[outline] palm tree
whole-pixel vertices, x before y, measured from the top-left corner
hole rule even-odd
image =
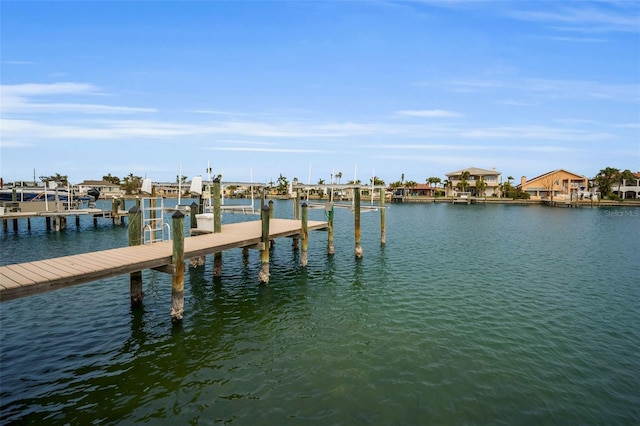
[[[469,185],[468,181],[470,177],[471,176],[469,171],[466,170],[461,173],[460,177],[461,183],[460,181],[461,187],[463,192],[467,192],[468,187]]]
[[[483,194],[485,190],[486,186],[486,183],[483,177],[479,177],[481,178],[476,182],[476,187],[477,195],[479,196]],[[485,197],[486,199],[486,195],[485,193]]]
[[[626,169],[619,174],[618,183],[618,194],[620,197],[620,191],[621,185],[623,185],[625,180],[628,181],[635,181],[635,178],[636,179],[634,175],[629,169]]]
[[[343,175],[341,171],[340,171],[336,173],[335,176],[338,181],[338,184],[340,184],[340,181]]]

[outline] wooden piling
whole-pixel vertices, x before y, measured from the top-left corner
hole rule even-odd
[[[221,179],[217,178],[213,180],[212,192],[214,212],[214,233],[221,233],[221,185],[220,180]],[[222,275],[222,252],[218,252],[213,254],[213,276],[216,278],[220,278]]]
[[[379,188],[380,196],[380,218],[381,234],[380,241],[381,245],[386,245],[386,215],[385,202],[386,192],[385,188]]]
[[[300,203],[300,195],[298,190],[295,190],[295,196],[293,199],[294,204],[293,207],[293,212],[294,220],[300,220],[300,213],[299,209]],[[299,238],[297,235],[292,238],[292,247],[294,251],[297,251],[299,247]]]
[[[334,238],[334,204],[331,202],[325,205],[325,215],[328,223],[327,252],[328,255],[335,255]]]
[[[361,240],[360,213],[361,209],[360,202],[360,188],[361,187],[357,186],[353,188],[354,194],[354,222],[355,244],[355,256],[360,259],[363,255],[363,250],[361,244]]]
[[[14,187],[12,190],[12,202],[14,206],[17,205],[17,191]],[[18,231],[18,219],[13,219],[13,229],[14,231]]]
[[[142,244],[142,215],[139,206],[134,206],[129,211],[129,227],[128,232],[129,242],[129,246],[137,246]],[[142,277],[142,271],[138,271],[130,273],[130,297],[132,306],[137,306],[141,305],[144,297]]]
[[[262,244],[261,251],[261,269],[259,273],[259,279],[260,283],[265,284],[269,283],[269,255],[270,251],[269,242],[269,207],[264,205],[261,211],[261,221],[262,225],[261,244]]]
[[[172,252],[172,263],[174,270],[172,276],[172,302],[171,315],[173,323],[183,320],[184,298],[184,274],[185,270],[184,253],[184,214],[178,210],[172,216],[173,237]]]
[[[190,231],[197,229],[197,219],[196,215],[199,214],[200,205],[196,202],[192,202],[190,206]],[[205,261],[205,256],[200,256],[198,257],[194,257],[189,260],[189,266],[193,268],[203,266]]]
[[[196,215],[198,214],[199,206],[197,203],[193,202],[190,206],[190,229],[192,230],[197,228],[197,219]]]
[[[116,197],[112,197],[112,223],[114,226],[117,222],[119,207],[119,201]]]
[[[308,207],[307,203],[303,203],[301,212],[302,220],[301,218],[302,226],[301,224],[302,232],[302,245],[300,257],[300,263],[302,267],[306,267],[308,263]]]
[[[214,233],[218,233],[221,232],[221,187],[220,180],[221,179],[217,178],[213,180],[212,190],[213,204],[214,212]]]

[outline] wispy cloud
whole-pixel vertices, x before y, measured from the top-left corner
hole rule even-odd
[[[400,145],[383,145],[377,147],[382,148],[396,150],[424,151],[437,152],[480,152],[484,151],[509,152],[526,152],[549,153],[557,153],[569,151],[570,148],[562,146],[547,145],[533,146],[494,145],[479,145],[463,144],[459,145],[449,144],[402,144]]]
[[[228,151],[251,152],[257,152],[280,153],[327,153],[331,151],[313,149],[287,148],[277,148],[255,147],[210,147],[206,150],[219,151]]]
[[[415,117],[432,118],[460,117],[463,115],[455,112],[439,109],[434,109],[432,110],[402,110],[395,112],[400,115]]]
[[[600,141],[613,139],[613,135],[606,133],[596,133],[582,130],[549,127],[541,126],[525,126],[517,127],[499,127],[475,129],[462,132],[459,136],[472,139],[507,139],[520,140],[525,139],[548,140],[575,141]]]
[[[93,96],[98,95],[102,96],[106,95],[95,86],[87,83],[60,82],[49,84],[30,84],[4,85],[0,86],[0,107],[3,113],[43,112],[48,113],[73,112],[92,114],[120,114],[157,112],[155,108],[145,108],[87,103],[69,103],[33,101],[36,99],[44,97],[48,98],[54,96]]]
[[[520,95],[526,100],[518,101],[512,105],[525,105],[529,103],[538,103],[542,100],[553,99],[575,99],[620,102],[640,102],[640,86],[632,84],[615,84],[584,80],[569,80],[534,78],[528,79],[506,79],[501,81],[476,79],[462,80],[451,80],[449,84],[453,92],[471,92],[494,93],[499,96],[508,91],[511,96]],[[510,101],[497,101],[505,104]]]
[[[569,3],[559,3],[563,5],[552,11],[545,7],[546,10],[522,10],[512,11],[507,14],[516,19],[544,23],[554,26],[556,30],[590,33],[615,32],[640,32],[640,18],[638,11],[637,2],[635,9],[627,10],[598,7],[592,2],[572,2],[570,7],[564,6]],[[554,3],[544,2],[545,6],[551,5]],[[607,6],[604,2],[600,6]]]

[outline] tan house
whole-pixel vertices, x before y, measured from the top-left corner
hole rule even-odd
[[[546,173],[528,180],[523,176],[520,184],[515,188],[530,194],[530,199],[537,200],[547,200],[556,199],[560,200],[564,199],[569,200],[573,197],[577,197],[588,189],[588,178],[562,169],[558,169]]]
[[[449,184],[446,187],[446,195],[449,196],[456,195],[463,191],[459,188],[462,182],[465,172],[468,172],[468,178],[466,179],[468,187],[465,192],[469,192],[473,196],[495,196],[499,195],[500,189],[500,185],[499,178],[502,173],[493,168],[491,170],[472,167],[451,172],[446,174],[447,180]],[[476,184],[480,179],[484,180],[486,186],[483,192],[479,194],[476,188]]]

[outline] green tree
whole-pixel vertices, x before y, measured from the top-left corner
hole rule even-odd
[[[51,181],[57,182],[58,184],[63,185],[65,186],[69,184],[67,175],[62,175],[58,173],[54,174],[56,175],[48,176],[40,176],[41,181],[45,183]]]
[[[618,179],[618,195],[622,197],[620,193],[620,189],[622,185],[623,185],[625,180],[635,182],[636,179],[633,173],[628,169],[626,169],[620,173]]]
[[[384,186],[385,184],[384,180],[383,180],[376,176],[372,176],[374,177],[370,178],[370,181],[373,186]]]
[[[438,177],[430,177],[426,179],[426,182],[430,185],[437,186],[440,182],[441,184],[441,179]]]
[[[487,185],[483,177],[479,177],[481,178],[477,181],[476,182],[476,191],[478,196],[484,195],[485,190]]]
[[[281,174],[280,174],[277,180],[277,188],[278,194],[282,195],[286,194],[288,190],[288,186],[289,182],[286,177]]]
[[[338,181],[338,184],[340,184],[340,181],[343,175],[343,173],[339,171],[340,172],[337,172],[335,176]]]
[[[616,168],[610,167],[606,167],[605,169],[601,169],[595,179],[599,191],[602,197],[606,197],[610,195],[612,190],[612,186],[617,179],[620,174],[620,170]]]
[[[116,185],[120,185],[121,182],[119,177],[115,176],[112,176],[109,172],[109,174],[102,177],[102,180]]]
[[[128,176],[124,177],[121,187],[125,190],[125,194],[130,195],[134,194],[138,194],[142,185],[142,177],[136,176],[131,172]]]

